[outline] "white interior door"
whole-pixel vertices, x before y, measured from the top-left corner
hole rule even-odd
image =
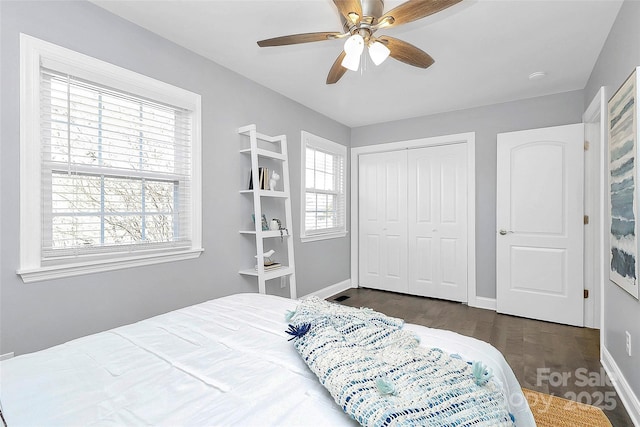
[[[497,312],[579,326],[583,326],[583,202],[584,132],[582,124],[499,134],[497,141]]]
[[[464,144],[447,145],[409,150],[408,159],[408,256],[409,293],[413,294],[457,301],[467,301],[467,150]]]
[[[359,155],[359,281],[361,286],[390,291],[407,293],[408,289],[407,284],[407,177],[406,173],[407,155],[406,149],[401,151]]]

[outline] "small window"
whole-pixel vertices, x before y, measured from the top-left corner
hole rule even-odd
[[[346,147],[336,143],[303,131],[302,136],[302,164],[304,169],[302,173],[302,213],[301,236],[302,241],[309,241],[346,236],[346,210],[345,177]]]
[[[24,132],[21,139],[21,150],[26,157],[21,168],[21,246],[21,274],[26,281],[79,274],[94,271],[194,257],[200,253],[200,183],[198,159],[194,157],[200,151],[199,124],[200,96],[141,75],[24,35],[21,50],[28,69],[23,75],[21,120]]]

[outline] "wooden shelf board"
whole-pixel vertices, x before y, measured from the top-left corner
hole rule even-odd
[[[283,233],[282,237],[279,230],[270,230],[268,231],[261,231],[260,233],[262,238],[268,238],[291,237],[290,234]],[[241,230],[238,232],[242,234],[246,234],[257,235],[256,231],[252,230]]]
[[[294,273],[293,269],[287,266],[283,266],[276,269],[266,271],[264,275],[265,280],[275,279],[280,277],[290,275]],[[245,275],[253,276],[257,277],[258,273],[254,268],[241,270],[240,269],[239,273]]]
[[[260,190],[258,190],[259,195],[262,197],[284,198],[288,198],[288,193],[282,191]],[[253,194],[255,190],[240,190],[241,195],[242,194]]]
[[[257,149],[256,152],[259,157],[263,157],[272,159],[281,160],[283,161],[286,160],[286,155],[273,151],[271,151],[263,149]],[[246,149],[242,149],[241,148],[240,153],[248,154],[251,154],[251,150],[252,149],[248,148]]]

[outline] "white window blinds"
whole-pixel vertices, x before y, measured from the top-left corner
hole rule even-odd
[[[312,237],[332,235],[345,233],[346,227],[345,169],[346,155],[346,148],[340,145],[308,133],[303,132],[304,150],[304,163],[305,167],[304,174],[304,210],[303,237]]]
[[[88,82],[70,75],[41,67],[40,79],[42,202],[42,259],[85,254],[189,247],[191,243],[191,115],[189,111],[163,104]]]

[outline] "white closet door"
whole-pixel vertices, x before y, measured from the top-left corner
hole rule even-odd
[[[407,293],[407,282],[407,177],[406,173],[407,151],[368,154],[359,156],[359,281],[361,286],[390,291]]]
[[[464,144],[448,145],[409,150],[408,161],[408,261],[409,292],[413,294],[456,301],[467,301],[467,150]]]

